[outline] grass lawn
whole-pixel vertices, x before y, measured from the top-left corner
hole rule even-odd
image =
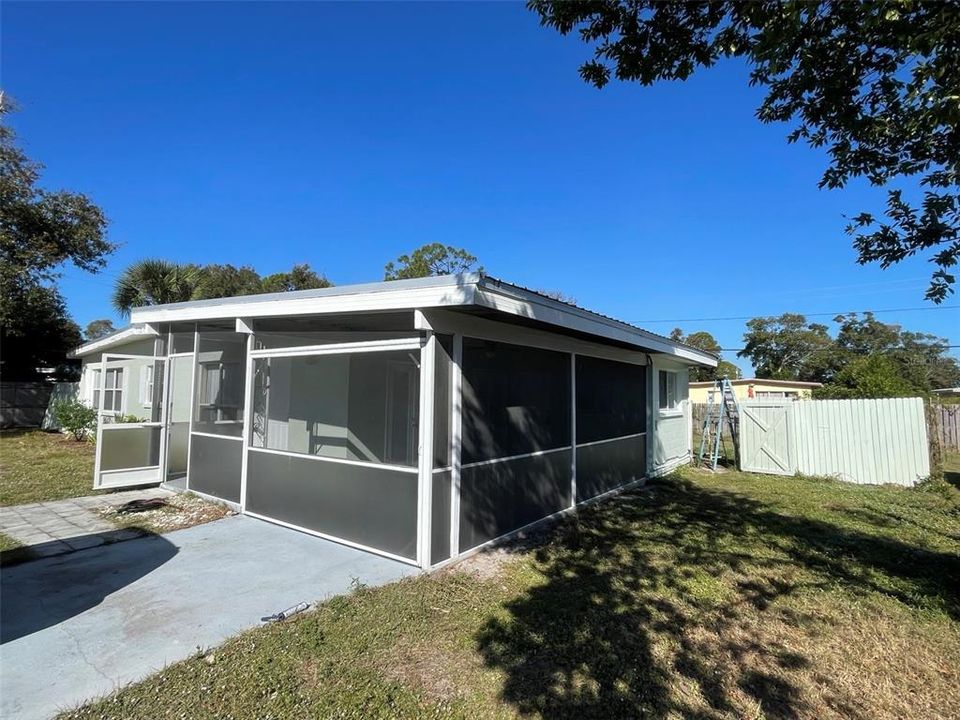
[[[95,447],[92,442],[78,442],[65,435],[34,430],[5,430],[0,433],[0,505],[15,505],[96,494],[92,488]]]
[[[854,486],[823,480],[687,470],[583,511],[526,546],[477,556],[453,569],[375,589],[361,588],[288,622],[253,630],[63,718],[506,718],[522,716],[555,718],[680,717],[717,718],[956,718],[960,702],[960,503],[949,486],[935,491]]]

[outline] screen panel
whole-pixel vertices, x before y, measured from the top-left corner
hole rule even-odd
[[[243,443],[233,439],[192,434],[189,460],[188,483],[189,489],[236,503],[240,503],[241,474]]]
[[[194,422],[193,431],[233,437],[242,437],[243,428],[244,394],[247,336],[236,332],[216,330],[201,330],[198,336],[196,376],[194,398]]]
[[[463,338],[463,360],[462,459],[464,464],[564,447],[571,444],[570,354],[471,338]]]
[[[132,469],[158,466],[160,457],[160,441],[162,429],[160,426],[150,426],[115,424],[101,433],[100,446],[100,472],[124,469]]]
[[[646,438],[644,434],[631,437],[623,438],[577,447],[576,462],[577,484],[577,502],[581,502],[646,476]]]
[[[411,559],[416,559],[418,474],[386,467],[364,466],[249,450],[246,508],[250,511],[273,519]]]
[[[572,450],[567,449],[546,454],[493,463],[463,467],[461,473],[460,535],[459,551],[463,552],[570,506]]]
[[[432,508],[431,531],[431,563],[434,564],[450,558],[451,508],[451,470],[446,470],[432,473]]]
[[[418,350],[391,351],[286,357],[258,358],[255,362],[252,441],[253,447],[340,459],[415,467],[418,460],[419,383]]]
[[[578,355],[576,359],[576,443],[584,443],[642,433],[646,428],[646,366],[637,365]]]
[[[258,319],[254,321],[255,349],[271,349],[403,338],[420,338],[419,330],[415,330],[413,312],[405,311],[390,313],[360,313],[297,317],[286,317]]]

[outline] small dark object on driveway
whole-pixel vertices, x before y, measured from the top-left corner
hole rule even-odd
[[[165,499],[159,498],[152,498],[132,500],[120,506],[116,510],[117,514],[130,514],[149,511],[166,507],[169,505]]]

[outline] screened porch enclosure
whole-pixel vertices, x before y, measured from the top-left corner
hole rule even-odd
[[[444,329],[417,328],[412,311],[162,324],[153,328],[156,334],[90,362],[99,410],[96,487],[160,483],[231,503],[244,513],[423,567],[434,566],[578,504],[639,479],[646,475],[649,370],[641,354],[603,348],[598,358],[583,342],[546,335],[533,347],[495,321],[459,327],[459,317],[451,313]]]

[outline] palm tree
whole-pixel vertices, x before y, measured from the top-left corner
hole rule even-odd
[[[112,305],[123,317],[129,317],[131,309],[135,307],[186,301],[193,298],[202,276],[201,269],[193,264],[182,264],[156,259],[146,259],[134,263],[125,269],[117,280],[112,297]]]

